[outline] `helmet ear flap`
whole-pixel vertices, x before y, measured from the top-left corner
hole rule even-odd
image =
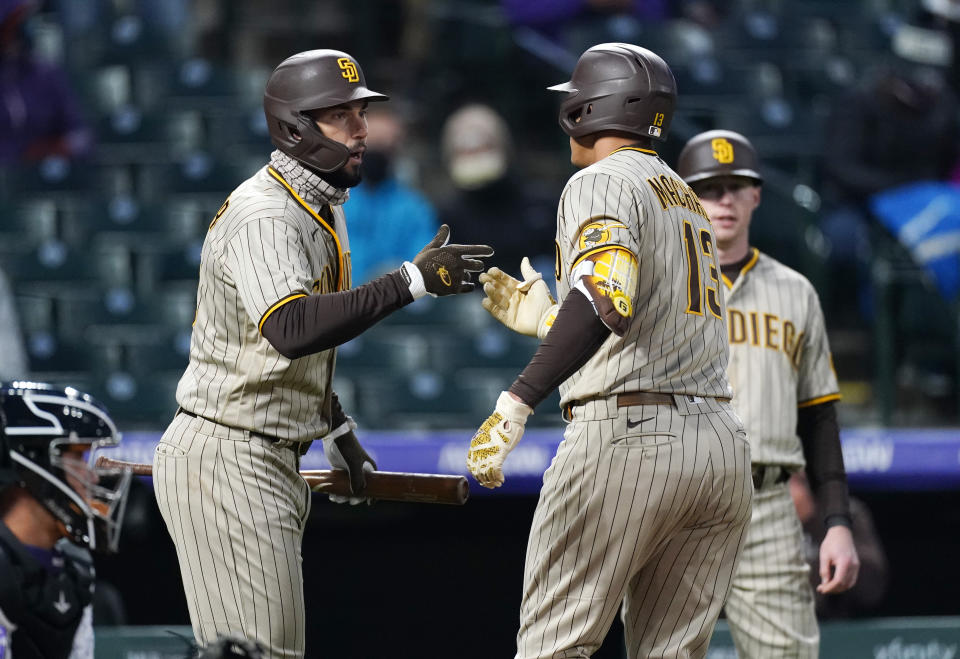
[[[350,156],[350,150],[343,144],[327,137],[308,115],[301,112],[298,116],[298,125],[289,127],[291,135],[295,135],[292,146],[288,153],[293,157],[302,162],[309,163],[314,170],[326,173],[338,170],[346,163]]]

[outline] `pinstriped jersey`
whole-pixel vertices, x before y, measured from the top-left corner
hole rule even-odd
[[[745,424],[753,462],[804,467],[802,447],[796,432],[797,408],[839,399],[837,379],[833,368],[824,318],[815,289],[804,276],[753,248],[753,255],[733,283],[724,276],[724,284],[727,290],[730,360],[728,371],[734,395],[732,403]]]
[[[197,312],[191,338],[190,361],[177,389],[177,401],[182,408],[222,424],[287,440],[310,441],[328,432],[331,385],[336,351],[332,349],[291,360],[283,356],[259,333],[265,319],[280,306],[299,297],[335,292],[350,286],[349,249],[342,201],[346,196],[276,151],[270,166],[261,169],[232,193],[210,225],[202,250]]]
[[[623,292],[630,300],[632,313],[626,333],[620,338],[612,333],[588,362],[559,387],[562,403],[629,391],[650,391],[707,396],[728,396],[725,310],[711,225],[696,195],[654,151],[627,147],[576,173],[564,187],[558,211],[557,250],[557,291],[561,303],[575,284],[570,274],[581,261],[600,250],[618,246],[629,250],[638,260],[638,273]]]

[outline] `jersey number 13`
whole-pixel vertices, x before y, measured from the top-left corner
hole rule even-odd
[[[717,318],[722,319],[719,299],[719,269],[716,262],[712,235],[709,229],[702,228],[697,231],[690,221],[683,221],[683,234],[687,264],[688,302],[686,313],[703,315],[704,298],[711,314]],[[701,267],[705,258],[707,268]]]

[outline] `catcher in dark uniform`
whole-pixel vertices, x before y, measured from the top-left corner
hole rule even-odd
[[[92,659],[94,655],[92,608],[95,575],[90,550],[116,552],[130,478],[129,470],[93,468],[93,455],[98,447],[115,445],[119,440],[115,425],[103,407],[87,394],[39,383],[17,382],[0,386],[0,656],[21,659]]]

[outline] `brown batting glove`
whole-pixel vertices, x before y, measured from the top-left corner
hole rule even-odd
[[[401,268],[401,272],[415,299],[427,294],[436,297],[469,292],[476,288],[470,273],[484,271],[484,263],[478,258],[491,257],[495,252],[489,245],[469,245],[447,244],[450,236],[450,227],[444,223],[440,228],[434,238],[414,258],[412,262],[405,262]]]
[[[353,431],[357,427],[351,418],[347,416],[347,421],[326,436],[322,438],[325,456],[333,469],[338,469],[347,471],[350,481],[351,493],[356,496],[345,497],[333,494],[329,495],[331,500],[337,503],[349,503],[354,506],[368,499],[362,495],[366,485],[366,472],[376,471],[376,463],[364,450]]]
[[[258,642],[234,635],[219,635],[217,639],[209,644],[197,650],[196,654],[192,655],[198,659],[261,659],[265,656],[263,647]]]

